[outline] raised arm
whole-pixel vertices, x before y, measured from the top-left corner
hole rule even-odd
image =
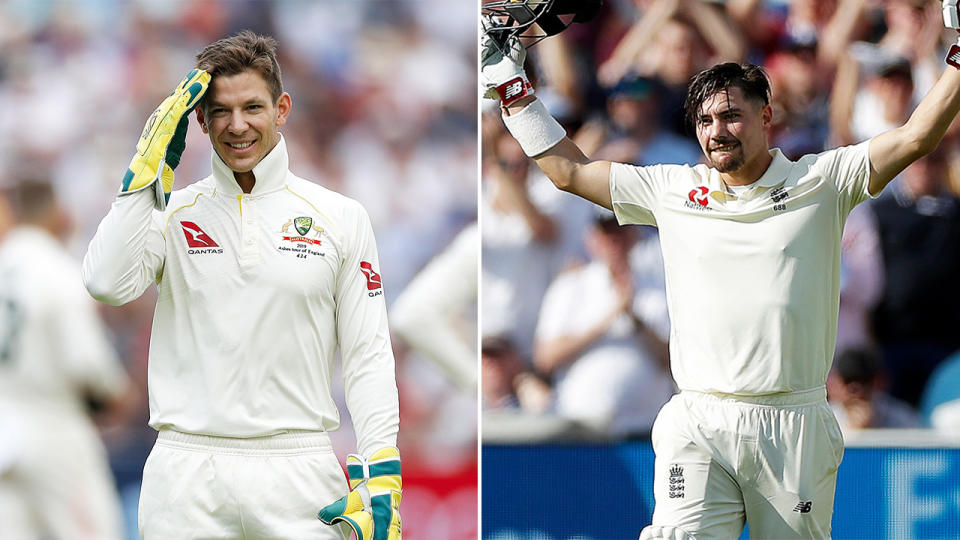
[[[580,196],[609,209],[612,205],[609,190],[610,163],[605,161],[592,161],[567,137],[564,129],[549,113],[541,102],[533,96],[534,91],[523,69],[525,50],[517,38],[510,38],[506,44],[499,44],[487,35],[481,41],[481,82],[486,89],[484,97],[499,99],[503,108],[503,118],[507,128],[523,149],[525,154],[531,157],[558,188]]]
[[[610,161],[594,161],[588,158],[548,113],[543,105],[533,97],[529,97],[504,108],[504,121],[511,133],[520,143],[524,150],[536,163],[557,188],[577,195],[612,210],[609,184]],[[549,132],[552,124],[557,124],[553,128],[554,138],[560,138],[555,144],[550,144],[550,139],[545,139],[540,145],[548,147],[542,151],[535,143],[540,141],[525,140],[542,129]]]
[[[153,210],[164,211],[169,198],[174,178],[174,171],[184,149],[190,114],[205,93],[211,77],[205,71],[193,69],[149,117],[138,142],[135,154],[122,180],[118,196],[90,244],[83,261],[82,272],[83,281],[91,295],[98,300],[114,305],[124,304],[140,296],[148,286],[158,278],[164,262],[164,244],[160,215]]]
[[[891,180],[912,162],[936,149],[948,128],[960,110],[960,38],[957,43],[951,46],[946,58],[948,67],[917,107],[904,125],[879,135],[870,141],[869,152],[871,167],[869,190],[871,194],[878,194]],[[960,32],[960,17],[956,0],[942,0],[942,12],[945,26]]]
[[[870,141],[869,150],[871,169],[869,188],[870,194],[877,194],[898,174],[911,163],[936,149],[949,126],[960,110],[960,68],[948,66],[937,82],[920,103],[904,125],[878,135]],[[955,45],[952,51],[960,51]]]

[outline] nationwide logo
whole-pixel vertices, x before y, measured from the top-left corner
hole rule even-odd
[[[709,200],[707,196],[709,189],[705,186],[699,186],[691,190],[688,194],[688,201],[684,201],[684,206],[691,209],[703,211],[707,211],[714,210],[708,206]]]
[[[187,253],[191,254],[222,253],[223,251],[216,242],[195,223],[190,221],[180,221],[181,226],[183,231],[189,248]]]
[[[694,189],[689,192],[688,197],[691,202],[695,202],[702,206],[707,206],[709,201],[706,196],[709,190],[706,186],[700,186]],[[700,197],[697,196],[699,193]]]
[[[311,217],[301,216],[287,221],[282,227],[281,232],[286,233],[290,232],[290,227],[293,226],[298,235],[283,236],[282,239],[286,241],[304,243],[315,245],[321,245],[322,241],[320,237],[325,230],[318,225],[314,225]],[[308,236],[311,232],[316,236],[312,238]]]
[[[669,469],[669,477],[668,498],[684,498],[685,492],[685,484],[684,471],[682,466],[675,464]]]
[[[373,297],[382,294],[382,283],[380,274],[375,271],[371,263],[364,261],[360,262],[360,269],[366,278],[368,291],[368,296]]]

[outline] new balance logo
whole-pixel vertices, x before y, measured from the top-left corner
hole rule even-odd
[[[523,90],[523,81],[518,79],[507,86],[504,92],[504,98],[509,99],[520,94]]]
[[[960,70],[960,45],[953,44],[947,54],[946,61],[948,64]]]
[[[360,262],[361,271],[366,278],[368,291],[377,291],[375,292],[369,292],[368,295],[372,297],[381,294],[382,283],[380,274],[374,270],[371,263],[364,261]]]
[[[669,470],[669,477],[668,498],[683,498],[685,494],[685,479],[683,475],[684,471],[682,466],[674,464]]]
[[[812,506],[812,501],[800,501],[793,510],[794,511],[802,514],[806,514],[811,512]]]
[[[197,248],[202,247],[219,247],[217,243],[198,226],[194,223],[189,221],[180,221],[184,233],[189,247],[193,247]]]
[[[497,91],[501,99],[502,104],[506,106],[526,96],[534,94],[532,86],[521,77],[517,77],[498,86]]]

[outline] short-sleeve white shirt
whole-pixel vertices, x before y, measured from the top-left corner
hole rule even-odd
[[[771,150],[772,162],[760,179],[738,197],[727,191],[718,171],[705,166],[660,165],[647,168],[615,163],[611,168],[610,185],[613,208],[621,224],[652,224],[660,228],[671,328],[670,339],[671,371],[680,390],[756,395],[804,390],[823,386],[833,358],[839,304],[841,235],[846,218],[853,206],[869,197],[869,142],[790,160],[777,149]]]

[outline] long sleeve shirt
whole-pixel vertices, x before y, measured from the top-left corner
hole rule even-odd
[[[331,393],[335,354],[339,346],[346,400],[357,434],[359,451],[366,456],[380,446],[395,445],[399,421],[397,389],[376,245],[368,215],[358,202],[293,175],[288,169],[288,156],[283,139],[252,171],[257,180],[250,194],[243,193],[227,165],[213,152],[213,175],[172,194],[165,212],[154,211],[147,190],[117,198],[91,242],[83,264],[83,280],[95,299],[120,305],[139,297],[152,282],[159,290],[151,338],[148,380],[151,427],[232,438],[266,436],[292,430],[336,430],[340,417]]]

